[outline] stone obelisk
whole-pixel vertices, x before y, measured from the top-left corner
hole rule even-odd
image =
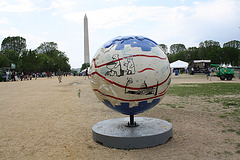
[[[88,28],[88,20],[86,15],[85,13],[84,20],[84,63],[90,63],[89,54],[89,43]]]

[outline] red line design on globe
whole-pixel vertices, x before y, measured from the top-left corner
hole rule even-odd
[[[137,54],[137,55],[128,56],[123,58],[120,58],[116,60],[109,62],[99,65],[96,64],[95,59],[93,59],[95,68],[99,68],[112,63],[125,59],[131,57],[146,57],[157,58],[162,60],[166,60],[166,57],[164,58],[158,56],[150,55]],[[131,87],[120,84],[113,81],[109,79],[97,72],[92,72],[94,73],[89,74],[89,76],[95,75],[95,74],[97,75],[108,82],[122,88],[134,90],[139,90],[144,88]],[[169,74],[167,78],[163,81],[160,83],[158,83],[154,85],[146,87],[145,89],[156,87],[161,85],[168,81],[169,78],[171,74],[169,71]],[[140,71],[137,72],[140,73],[145,71],[148,70],[155,70],[151,68],[146,68]],[[103,93],[98,90],[94,90],[94,91],[98,91],[100,93],[104,95],[104,93]],[[111,97],[111,95],[107,95],[110,97]],[[116,96],[115,99],[118,99]],[[158,97],[160,96],[155,96]]]
[[[94,89],[92,90],[98,92],[104,96],[105,96],[115,99],[123,101],[129,101],[127,102],[138,101],[142,101],[151,99],[156,98],[157,98],[166,94],[169,87],[167,86],[165,90],[160,93],[159,92],[157,96],[155,96],[142,99],[131,99],[131,100],[119,98],[120,97],[114,97],[114,96],[103,93],[97,89]]]
[[[130,87],[119,84],[109,79],[108,79],[97,72],[94,72],[89,75],[90,76],[91,76],[95,74],[97,74],[97,75],[110,83],[122,88],[130,89],[135,90],[139,90],[144,88],[142,88]],[[149,86],[145,88],[145,89],[159,86],[166,82],[169,78],[171,74],[170,72],[168,76],[163,82],[162,82],[155,85]]]
[[[120,58],[116,60],[112,61],[99,65],[96,64],[95,59],[93,59],[95,68],[99,68],[112,63],[123,60],[124,59],[126,59],[130,57],[142,57],[157,58],[162,60],[166,60],[166,57],[164,58],[158,56],[152,55],[137,54],[137,55],[128,56],[126,57]]]
[[[154,69],[150,68],[146,68],[140,71],[137,72],[140,73],[141,73],[147,70],[151,70],[156,71]]]

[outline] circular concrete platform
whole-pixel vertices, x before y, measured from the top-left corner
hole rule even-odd
[[[135,149],[142,148],[151,147],[166,143],[173,135],[172,128],[172,124],[164,120],[146,117],[135,117],[135,122],[140,126],[134,127],[128,127],[126,126],[129,121],[129,117],[125,118],[111,119],[96,123],[92,128],[92,136],[94,141],[99,143],[105,146],[110,147],[122,149]]]

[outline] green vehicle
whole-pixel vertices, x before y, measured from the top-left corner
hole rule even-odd
[[[232,79],[234,76],[234,69],[232,68],[226,68],[219,66],[221,65],[216,64],[212,64],[210,65],[217,68],[217,69],[216,73],[218,77],[220,77],[221,80],[225,80],[225,79],[229,80],[233,80]]]

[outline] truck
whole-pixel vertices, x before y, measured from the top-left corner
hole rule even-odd
[[[217,64],[211,64],[212,67],[216,67],[217,69],[216,73],[218,78],[219,76],[221,80],[226,80],[224,79],[228,80],[232,80],[232,79],[234,76],[234,70],[233,68],[229,68],[223,67]]]

